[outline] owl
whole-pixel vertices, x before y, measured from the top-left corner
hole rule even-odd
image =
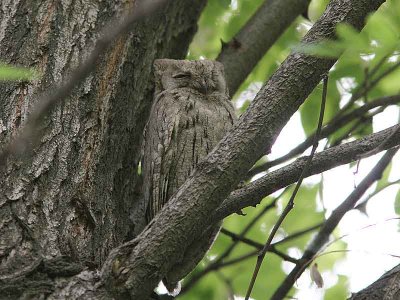
[[[168,201],[191,174],[198,163],[207,156],[230,128],[236,119],[235,113],[228,92],[224,76],[223,65],[219,62],[207,60],[195,61],[164,59],[159,59],[154,61],[155,93],[148,123],[145,132],[142,164],[144,195],[146,206],[146,222],[149,223]],[[176,288],[176,284],[193,269],[202,258],[212,243],[219,229],[219,225],[205,233],[203,237],[186,250],[183,260],[177,263],[163,281],[169,292]]]

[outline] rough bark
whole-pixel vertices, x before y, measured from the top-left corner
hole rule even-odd
[[[398,265],[392,269],[384,274],[376,281],[364,289],[354,294],[348,299],[351,300],[396,300],[400,299],[400,265]]]
[[[292,53],[261,90],[252,103],[233,128],[209,155],[206,160],[200,163],[192,175],[179,190],[175,196],[137,238],[112,251],[102,270],[102,276],[107,286],[115,296],[136,299],[145,298],[159,281],[183,254],[185,247],[193,241],[209,223],[212,214],[260,156],[269,151],[276,137],[282,128],[333,64],[334,60],[313,57],[300,53]],[[329,38],[334,38],[335,24],[346,21],[358,29],[363,27],[366,15],[376,9],[385,1],[381,0],[370,1],[364,0],[337,0],[331,2],[324,14],[305,37],[304,42],[310,43]]]
[[[137,165],[140,153],[142,133],[151,103],[153,86],[151,72],[153,59],[162,57],[179,58],[185,57],[188,45],[196,29],[196,21],[206,0],[189,1],[178,0],[170,2],[164,11],[135,25],[130,34],[119,38],[103,58],[93,74],[74,91],[73,95],[51,112],[42,122],[43,137],[28,157],[9,159],[0,179],[0,293],[15,298],[22,293],[29,294],[37,292],[49,293],[53,288],[50,281],[54,274],[69,276],[80,271],[84,267],[95,267],[101,265],[111,249],[131,238],[134,227],[142,215],[134,189],[137,178]],[[1,4],[0,15],[0,60],[8,63],[36,68],[42,75],[41,79],[34,82],[0,82],[0,143],[5,143],[13,137],[26,120],[38,94],[67,77],[71,69],[79,64],[90,51],[102,27],[114,16],[127,9],[134,9],[136,1],[50,1],[3,0]],[[65,256],[76,265],[73,272],[58,271],[51,275],[44,266],[49,262]],[[22,289],[16,289],[13,281],[32,273],[36,273],[29,286]]]

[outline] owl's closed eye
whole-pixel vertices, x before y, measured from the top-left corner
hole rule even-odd
[[[164,91],[180,88],[189,88],[202,94],[207,95],[214,93],[219,93],[228,96],[228,93],[225,82],[223,68],[222,64],[218,62],[205,60],[201,61],[182,61],[167,59],[159,59],[154,62],[155,69],[156,93],[157,94]]]

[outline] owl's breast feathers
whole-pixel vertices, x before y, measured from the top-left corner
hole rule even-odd
[[[231,127],[235,119],[234,109],[228,98],[222,94],[207,95],[197,93],[190,89],[180,89],[162,92],[156,98],[151,111],[146,131],[144,153],[142,165],[144,178],[145,199],[148,204],[146,215],[147,223],[153,218],[173,195],[189,176],[199,161],[209,153]]]

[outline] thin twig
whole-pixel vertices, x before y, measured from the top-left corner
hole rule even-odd
[[[379,187],[373,192],[369,195],[359,204],[355,207],[353,208],[359,210],[364,210],[361,208],[365,207],[369,200],[387,188],[393,185],[398,184],[400,183],[400,179],[393,181],[388,183],[383,186]]]
[[[271,300],[276,300],[284,298],[295,282],[305,269],[313,260],[314,257],[327,242],[331,234],[343,217],[349,210],[353,209],[355,205],[370,186],[375,182],[381,178],[383,172],[391,161],[393,157],[400,147],[398,147],[388,150],[371,171],[353,191],[346,199],[346,200],[333,211],[331,215],[325,222],[318,233],[307,248],[299,262],[290,273],[271,298]]]
[[[297,159],[291,164],[270,172],[265,175],[241,188],[234,191],[224,201],[216,211],[213,217],[213,224],[219,221],[241,209],[251,206],[255,206],[262,201],[263,198],[297,181],[300,175],[301,171],[307,163],[307,157],[305,156]],[[312,164],[307,176],[311,176],[331,169],[335,167],[355,161],[360,154],[368,152],[375,148],[385,140],[393,131],[398,126],[393,126],[383,130],[363,137],[357,140],[333,147],[315,154]],[[400,131],[385,144],[385,150],[400,145]]]
[[[265,213],[275,207],[276,203],[283,195],[287,190],[286,188],[285,190],[280,193],[277,197],[275,197],[273,201],[262,209],[246,226],[238,236],[238,239],[232,244],[230,246],[222,255],[220,255],[216,262],[219,262],[230,255],[230,254],[234,249],[237,245],[237,241],[238,242],[240,238],[244,238],[244,237],[247,233]]]
[[[96,42],[92,51],[86,60],[72,71],[68,79],[55,88],[53,92],[48,91],[38,97],[40,99],[35,105],[25,125],[16,137],[0,151],[0,169],[4,164],[9,155],[14,154],[20,155],[29,149],[38,137],[38,126],[43,117],[57,105],[69,96],[75,87],[79,85],[96,67],[99,59],[107,50],[114,40],[121,35],[128,33],[132,29],[132,25],[139,20],[151,14],[166,4],[168,0],[157,0],[155,1],[136,1],[137,5],[134,6],[134,10],[121,17],[122,16],[115,17],[102,31],[99,38]]]
[[[257,255],[259,251],[260,250],[254,250],[250,252],[248,252],[248,253],[224,262],[222,261],[215,261],[209,265],[199,272],[194,274],[182,288],[182,289],[179,295],[181,296],[188,292],[198,281],[209,273],[220,269],[226,267],[239,263],[245,260]]]
[[[224,228],[221,228],[220,232],[225,235],[229,237],[234,241],[239,241],[255,248],[260,250],[263,248],[263,244],[257,242],[242,236],[236,234]]]
[[[303,235],[315,230],[319,228],[323,225],[324,221],[320,223],[310,227],[303,230],[298,231],[286,237],[281,240],[271,244],[273,245],[271,246],[276,246],[280,244],[285,243],[289,241],[297,238]]]
[[[325,138],[336,131],[352,121],[356,118],[363,117],[365,113],[374,108],[379,107],[385,107],[389,105],[396,104],[400,102],[400,94],[396,94],[398,95],[387,96],[373,100],[366,104],[346,114],[339,116],[341,117],[336,116],[327,124],[322,128],[320,135],[320,139]],[[253,168],[247,173],[246,179],[248,179],[259,173],[267,170],[286,161],[303,152],[309,147],[311,146],[315,138],[315,133],[313,133],[297,146],[291,150],[286,154],[274,160],[272,160]]]
[[[205,268],[201,271],[197,273],[193,276],[190,279],[183,287],[180,294],[181,295],[185,293],[191,289],[198,281],[210,272],[225,266],[227,265],[222,261],[229,256],[238,244],[239,241],[244,238],[246,234],[259,220],[264,214],[270,210],[275,207],[277,200],[286,192],[286,188],[283,192],[276,197],[274,199],[271,203],[267,205],[251,220],[241,232],[241,233],[235,236],[237,237],[234,241],[218,258]],[[232,262],[239,262],[244,260],[240,258],[237,260],[235,259],[227,262],[228,265],[232,264]],[[259,249],[258,250],[253,253],[254,256],[258,253]],[[250,257],[253,255],[248,255],[250,256],[245,256],[245,260]],[[220,229],[222,233],[225,229]]]
[[[222,228],[220,232],[230,237],[235,241],[239,241],[248,245],[254,247],[259,250],[262,250],[264,245],[255,241],[252,240],[244,237],[240,237],[240,236],[232,232]],[[268,250],[268,251],[277,255],[286,261],[288,261],[296,264],[298,260],[290,256],[275,248],[274,245],[271,245]]]
[[[319,134],[321,131],[325,109],[326,99],[327,95],[328,77],[326,76],[323,80],[323,88],[321,105],[319,118],[315,138],[312,149],[311,153],[297,183],[295,188],[284,210],[280,216],[278,220],[274,226],[262,250],[258,256],[257,261],[253,275],[248,289],[246,295],[245,300],[248,300],[250,296],[256,280],[259,271],[264,258],[268,250],[277,231],[285,218],[294,206],[294,200],[303,180],[311,165],[312,160],[318,146]]]
[[[366,82],[369,81],[370,76],[371,78],[371,73],[366,76],[366,81],[353,92],[353,94],[348,103],[345,104],[335,117],[339,117],[350,108],[355,102],[358,99],[364,95],[379,83],[380,79],[381,80],[388,75],[396,70],[400,65],[400,61],[399,61],[393,65],[383,72],[375,79],[371,81],[366,84]],[[383,60],[382,64],[378,64],[377,66],[382,65],[384,61]],[[374,75],[376,73],[377,69],[374,71]]]
[[[382,112],[388,106],[382,106],[380,107],[374,111],[364,116],[361,116],[358,121],[341,136],[340,136],[330,144],[330,148],[339,145],[345,139],[349,138],[352,133],[356,134],[356,133],[360,131],[365,127],[360,128],[360,126],[372,121],[373,117]]]

